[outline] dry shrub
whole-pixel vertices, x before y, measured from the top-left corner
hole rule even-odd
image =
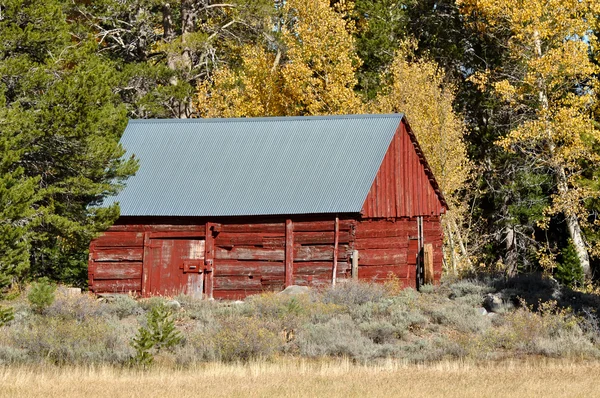
[[[450,303],[442,304],[426,310],[426,313],[430,318],[432,322],[440,325],[449,327],[463,333],[481,333],[488,329],[491,325],[490,318],[482,315],[476,309],[471,306],[458,303]]]
[[[93,318],[79,320],[75,317],[66,318],[43,316],[35,316],[6,330],[5,337],[12,347],[18,347],[26,352],[28,362],[38,363],[46,361],[57,364],[98,364],[102,363],[117,364],[124,363],[131,355],[127,337],[132,335],[133,331],[118,323],[111,322],[107,319]]]
[[[340,283],[333,287],[326,288],[320,292],[319,300],[325,303],[330,303],[348,307],[363,304],[370,302],[377,302],[389,297],[389,293],[387,292],[385,287],[380,284],[355,281],[351,280],[344,283]]]
[[[120,319],[126,318],[130,316],[137,316],[142,314],[143,310],[140,306],[138,302],[132,296],[128,295],[115,295],[107,306],[110,312],[112,313]]]
[[[104,315],[110,313],[109,307],[105,304],[99,301],[95,296],[87,294],[69,294],[65,289],[58,289],[55,294],[55,301],[45,310],[45,314],[49,317],[55,317],[65,319],[74,319],[81,321],[91,318],[96,318]]]
[[[300,354],[304,356],[313,357],[332,356],[349,357],[355,359],[367,359],[375,355],[376,349],[372,341],[368,338],[362,335],[358,327],[348,315],[340,315],[324,323],[316,324],[307,324],[302,327],[298,334],[296,341],[298,345]]]
[[[275,326],[271,323],[254,318],[240,317],[234,316],[220,321],[220,328],[214,335],[214,343],[220,360],[227,362],[238,361],[246,361],[254,359],[268,359],[273,357],[277,351],[281,350],[284,344],[284,340],[279,334]]]

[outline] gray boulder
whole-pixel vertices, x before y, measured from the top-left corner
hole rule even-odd
[[[292,285],[287,287],[282,291],[277,294],[284,295],[288,295],[293,296],[303,294],[308,294],[308,293],[310,289],[308,286],[304,286]]]

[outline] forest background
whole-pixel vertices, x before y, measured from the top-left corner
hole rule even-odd
[[[404,112],[414,129],[451,208],[444,219],[446,271],[453,274],[547,272],[571,287],[589,282],[600,265],[600,223],[598,69],[597,35],[599,0],[532,0],[528,1],[470,0],[347,0],[233,0],[225,2],[206,0],[38,0],[0,0],[0,286],[41,277],[85,287],[87,275],[87,248],[91,239],[118,218],[118,206],[101,208],[102,198],[118,191],[138,167],[135,158],[123,159],[124,149],[117,144],[129,118],[239,117]]]

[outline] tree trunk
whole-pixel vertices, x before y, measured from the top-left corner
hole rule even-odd
[[[185,76],[191,72],[192,66],[191,50],[185,46],[186,40],[190,33],[194,31],[198,13],[193,0],[181,0],[181,7],[182,27],[181,42],[184,47],[182,53],[175,53],[169,52],[167,55],[167,66],[172,70],[179,73],[183,72]],[[172,20],[172,11],[169,3],[165,3],[162,8],[163,16],[163,39],[168,43],[172,41],[175,37],[174,26]],[[190,118],[192,111],[192,100],[190,96],[182,99],[174,99],[172,109],[175,117],[180,118]],[[175,85],[179,85],[179,79],[177,75],[173,75],[170,80],[170,84]]]
[[[450,253],[450,260],[452,272],[455,276],[457,273],[456,260],[456,256],[452,231],[448,222],[446,222],[446,228]]]
[[[569,235],[572,240],[585,276],[589,280],[592,276],[589,256],[578,218],[575,214],[570,214],[564,213],[565,218]],[[555,144],[553,138],[552,131],[548,128],[547,134],[549,154],[554,164],[555,176],[559,193],[564,196],[568,194],[570,189],[568,185],[568,180],[565,169],[560,163],[554,162],[555,152]],[[543,81],[538,81],[539,91],[538,95],[541,107],[546,112],[549,108],[548,98],[545,91],[545,86]],[[534,39],[536,55],[540,58],[542,57],[542,51],[541,40],[539,37],[539,32],[534,31]]]
[[[505,230],[505,240],[506,254],[505,258],[506,274],[509,277],[515,277],[518,271],[518,267],[517,258],[518,260],[517,246],[515,240],[514,227],[507,227]]]
[[[464,260],[470,269],[472,269],[472,263],[467,252],[465,243],[462,237],[462,235],[458,226],[455,219],[453,218],[452,217],[451,224],[453,228],[456,232],[458,242],[462,257],[464,258]]]

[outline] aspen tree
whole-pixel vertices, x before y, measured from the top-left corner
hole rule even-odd
[[[547,228],[549,217],[562,216],[586,277],[591,278],[590,251],[596,255],[600,252],[585,241],[584,229],[598,227],[588,220],[589,213],[585,205],[586,199],[598,197],[598,193],[581,184],[581,176],[586,167],[594,167],[600,158],[593,148],[600,136],[594,125],[590,110],[594,103],[598,69],[590,60],[589,51],[597,42],[592,30],[599,6],[598,0],[535,0],[506,2],[502,0],[458,0],[461,10],[481,32],[492,35],[510,33],[506,43],[508,58],[501,68],[475,74],[472,79],[484,90],[491,90],[512,107],[520,119],[509,134],[496,143],[506,150],[517,153],[530,160],[534,167],[544,169],[553,176],[555,188],[551,203],[545,210],[546,218],[540,225]]]

